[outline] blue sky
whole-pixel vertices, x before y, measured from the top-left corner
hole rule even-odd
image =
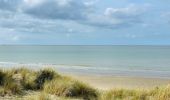
[[[52,45],[170,45],[170,1],[166,0],[0,0],[0,44],[29,44]]]

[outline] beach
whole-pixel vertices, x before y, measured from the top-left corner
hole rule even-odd
[[[61,67],[57,67],[57,68],[53,66],[50,67],[46,66],[34,66],[34,68],[29,66],[18,65],[17,67],[12,66],[10,67],[4,67],[6,66],[0,67],[0,68],[5,70],[9,69],[18,68],[26,68],[34,70],[39,70],[45,68],[51,68],[58,72],[59,73],[65,76],[68,76],[83,82],[88,84],[91,86],[92,86],[97,89],[106,90],[117,88],[134,89],[136,88],[147,89],[153,88],[159,86],[165,86],[169,84],[170,84],[170,79],[166,77],[153,77],[149,76],[147,77],[144,75],[143,74],[139,76],[133,74],[130,76],[131,75],[127,75],[119,74],[109,75],[105,73],[104,74],[98,73],[93,73],[92,74],[93,70],[89,71],[89,73],[85,71],[83,73],[82,70],[75,68],[77,69],[70,69],[70,71],[68,67],[68,70],[66,66],[64,69],[62,65],[62,69]],[[122,73],[125,71],[121,72]]]
[[[3,69],[3,71],[1,67],[0,74],[1,83],[0,86],[0,99],[9,100],[7,99],[28,100],[63,100],[113,100],[117,99],[124,100],[132,100],[130,99],[137,100],[168,100],[170,97],[168,94],[170,93],[170,86],[169,84],[170,80],[166,79],[151,78],[133,77],[126,77],[110,76],[112,77],[106,76],[83,75],[69,74],[64,74],[55,70],[51,68],[44,68],[35,70],[28,68],[24,67],[20,67],[16,68],[17,67],[10,69]]]
[[[170,100],[170,5],[170,0],[88,0],[0,0],[0,83],[0,100]]]
[[[30,66],[27,64],[13,64],[13,66],[1,66],[0,68],[5,70],[9,69],[18,68],[26,68],[34,70],[39,70],[45,68],[51,68],[53,69],[64,76],[68,76],[88,84],[93,87],[100,90],[107,90],[117,88],[122,89],[120,88],[129,89],[133,89],[138,88],[145,89],[149,89],[161,86],[165,86],[169,84],[170,84],[170,78],[169,78],[167,73],[165,71],[164,75],[163,72],[161,72],[162,74],[154,72],[146,71],[145,72],[141,71],[140,70],[140,74],[138,71],[125,72],[127,71],[115,71],[117,70],[112,71],[112,74],[108,73],[104,71],[91,69],[92,70],[85,70],[81,67],[75,67],[63,65],[49,65],[51,66],[45,65],[41,65],[31,64],[31,66]]]
[[[46,68],[51,68],[58,72],[59,73],[65,76],[68,76],[80,81],[81,81],[88,84],[93,87],[97,89],[106,90],[117,88],[133,89],[137,88],[146,89],[153,88],[159,86],[164,86],[170,84],[170,80],[169,78],[159,77],[155,77],[133,76],[124,76],[120,74],[120,76],[117,75],[119,74],[113,75],[108,75],[96,73],[94,74],[86,72],[82,73],[82,69],[81,71],[76,69],[72,70],[66,69],[68,67],[60,69],[62,68],[56,69],[58,68],[52,67],[43,66],[40,68],[38,65],[37,68],[32,68],[28,66],[24,66],[24,67],[20,65],[20,67],[19,66],[15,67],[0,67],[5,70],[10,69],[17,68],[28,68],[34,70],[41,70],[39,69]]]
[[[41,86],[44,88],[40,91],[46,93],[46,95],[53,95],[59,97],[67,97],[71,94],[65,95],[65,92],[72,93],[76,92],[76,97],[70,95],[73,99],[81,97],[82,98],[86,97],[86,94],[80,94],[86,91],[90,97],[94,98],[101,100],[113,100],[117,98],[134,98],[138,98],[136,100],[140,100],[139,98],[143,97],[148,98],[161,98],[160,100],[164,100],[163,98],[170,98],[170,97],[165,97],[163,96],[165,95],[167,96],[170,82],[170,46],[27,46],[0,46],[0,68],[6,72],[1,72],[11,76],[3,78],[10,78],[10,85],[15,84],[18,88],[18,92],[23,92],[28,91],[28,96],[30,92],[26,89],[30,89],[33,94],[31,95],[42,94],[44,93],[37,93],[39,90],[38,83],[36,83],[40,73],[42,73],[42,69],[47,69],[49,68],[57,72],[55,73],[48,72],[52,74],[62,76],[58,79],[59,78],[55,77],[46,84]],[[19,76],[21,75],[21,81],[25,82],[18,86],[15,80],[11,79],[14,76]],[[10,89],[8,90],[4,87],[2,87],[3,92],[0,94],[5,95],[3,91],[13,91],[13,95],[15,96],[15,92],[13,88],[6,86]],[[42,74],[43,79],[48,81],[48,74]],[[9,73],[4,70],[11,70]],[[27,77],[26,80],[22,78]],[[24,86],[24,89],[20,88]],[[162,97],[156,97],[161,95]],[[16,70],[19,69],[19,71]]]
[[[166,86],[166,85],[170,84],[170,79],[151,78],[134,77],[120,77],[114,76],[116,77],[112,76],[113,77],[105,76],[90,76],[70,75],[72,77],[83,82],[87,83],[92,86],[98,89],[105,90],[113,89],[115,88],[122,89],[120,88],[131,89],[136,89],[134,88],[143,89],[150,89],[156,87],[162,86]]]

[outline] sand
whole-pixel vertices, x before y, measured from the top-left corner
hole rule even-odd
[[[135,77],[129,77],[119,76],[121,77],[117,76],[102,76],[88,75],[90,76],[86,75],[69,75],[72,77],[79,80],[89,84],[90,85],[96,88],[104,90],[115,88],[125,88],[130,89],[137,88],[148,89],[153,88],[159,86],[163,86],[169,84],[170,84],[170,79],[153,78],[149,78]]]

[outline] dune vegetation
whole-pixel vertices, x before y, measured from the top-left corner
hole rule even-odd
[[[11,99],[24,100],[170,100],[170,85],[166,86],[158,87],[156,87],[152,89],[121,89],[103,90],[99,90],[92,87],[87,84],[80,81],[74,79],[70,77],[61,75],[52,69],[46,68],[47,69],[42,69],[37,71],[25,68],[19,68],[15,69],[5,70],[0,70],[0,99],[11,98]]]

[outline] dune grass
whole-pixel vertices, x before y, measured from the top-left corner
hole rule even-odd
[[[44,90],[45,92],[59,96],[70,97],[77,97],[82,98],[88,100],[92,100],[93,98],[93,100],[97,99],[98,94],[97,90],[94,89],[88,85],[83,83],[76,80],[70,79],[72,78],[65,77],[61,77],[61,78],[53,80],[50,82],[46,82],[44,86]]]
[[[147,90],[144,90],[140,89],[142,90],[138,89],[133,90],[123,89],[112,89],[114,90],[106,91],[102,92],[100,96],[100,100],[151,100]]]
[[[62,98],[65,100],[70,100],[71,98],[75,100],[76,97],[79,100],[170,100],[170,85],[160,87],[156,87],[152,89],[116,89],[106,90],[104,91],[95,89],[87,84],[83,83],[79,81],[66,76],[61,75],[56,72],[52,69],[46,68],[47,69],[42,69],[38,71],[32,70],[25,68],[19,68],[15,69],[5,70],[0,70],[0,97],[6,96],[6,95],[10,96],[15,95],[20,95],[21,97],[25,95],[25,91],[29,91],[40,92],[39,94],[32,96],[28,97],[23,100],[54,100],[54,98],[51,98],[51,94],[52,95],[56,97]]]
[[[51,69],[42,69],[44,70],[39,70],[41,71],[37,72],[37,76],[35,80],[35,82],[37,89],[43,89],[43,86],[46,81],[50,81],[54,79],[55,78],[56,79],[60,77],[60,75],[53,70]]]
[[[43,92],[40,93],[35,95],[31,95],[26,97],[25,100],[52,100],[48,94]]]
[[[102,92],[99,98],[99,100],[170,100],[170,85],[166,85],[168,86],[156,87],[153,89],[145,90],[147,89],[143,90],[145,89],[135,89],[131,90],[123,89],[115,89],[108,91],[106,91]]]
[[[0,94],[1,96],[8,95],[15,95],[20,94],[18,95],[24,94],[24,91],[32,90],[33,91],[42,91],[45,93],[46,93],[62,97],[80,98],[88,100],[94,99],[93,100],[97,99],[98,94],[96,89],[94,89],[88,85],[79,81],[73,79],[65,76],[60,75],[52,69],[48,68],[39,70],[40,71],[34,71],[29,69],[23,68],[17,68],[19,69],[3,70],[5,71],[0,70]],[[38,97],[42,97],[43,98],[44,97],[40,96]],[[42,100],[44,99],[40,99]]]
[[[1,70],[0,73],[0,95],[2,96],[8,94],[9,95],[16,94],[20,94],[21,92],[21,86],[20,88],[19,84],[17,84],[16,80],[12,78],[12,76],[8,73]]]

